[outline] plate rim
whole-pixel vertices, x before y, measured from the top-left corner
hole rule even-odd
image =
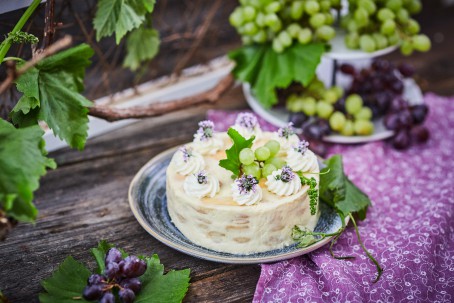
[[[129,206],[135,218],[142,227],[147,232],[157,240],[167,246],[190,256],[210,261],[229,264],[254,264],[267,263],[281,261],[306,254],[318,249],[330,242],[333,236],[327,237],[305,248],[297,248],[293,251],[262,257],[248,257],[248,255],[239,255],[231,254],[231,256],[220,256],[216,255],[189,249],[169,240],[162,236],[150,226],[142,215],[137,206],[138,204],[134,202],[134,198],[132,193],[134,186],[138,185],[140,178],[149,167],[157,163],[170,154],[174,153],[179,148],[185,144],[180,145],[169,148],[159,153],[153,157],[145,164],[141,168],[134,176],[129,186],[128,193]],[[349,221],[349,216],[344,219],[345,226]],[[196,245],[191,241],[188,239],[192,245]]]

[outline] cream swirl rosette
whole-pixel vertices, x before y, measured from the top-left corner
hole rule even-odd
[[[266,185],[269,191],[277,195],[282,196],[289,196],[297,193],[302,187],[300,179],[292,170],[289,166],[284,166],[283,168],[275,171],[267,177]]]
[[[280,143],[280,150],[279,154],[281,154],[281,155],[289,150],[292,146],[297,145],[300,141],[299,137],[296,135],[295,130],[293,127],[293,123],[289,122],[288,126],[278,129],[278,131],[274,133],[274,139]]]
[[[304,140],[298,143],[288,150],[286,160],[287,164],[293,171],[310,172],[318,170],[318,166],[317,159],[314,153],[308,149],[309,143]]]
[[[189,196],[199,198],[208,197],[212,198],[219,192],[220,188],[219,180],[214,176],[204,171],[200,171],[199,173],[187,176],[183,184],[183,187],[185,191]]]
[[[246,175],[242,177],[235,180],[231,185],[232,193],[233,200],[240,205],[252,205],[257,203],[262,200],[262,188],[258,185],[258,181],[253,177],[249,175]]]
[[[199,128],[194,135],[193,146],[194,150],[195,150],[203,155],[211,154],[212,155],[218,151],[224,148],[223,142],[214,131],[214,124],[211,120],[207,120],[199,122]]]
[[[176,155],[175,164],[177,173],[184,175],[194,174],[200,172],[204,168],[205,164],[204,160],[202,155],[191,148],[186,146],[180,148]]]
[[[253,136],[255,136],[256,140],[260,139],[262,136],[262,131],[257,119],[255,115],[248,113],[241,113],[237,116],[235,124],[231,127],[234,129],[241,135],[247,139],[248,139]]]

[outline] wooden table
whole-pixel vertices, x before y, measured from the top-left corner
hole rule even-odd
[[[188,256],[165,246],[146,233],[134,218],[129,208],[127,196],[128,186],[134,175],[151,157],[168,148],[190,141],[199,121],[205,118],[206,108],[202,107],[142,121],[102,136],[90,140],[84,152],[63,149],[50,155],[56,159],[59,165],[57,170],[51,171],[42,179],[41,188],[37,191],[35,202],[40,212],[36,225],[19,224],[4,242],[0,242],[0,289],[13,302],[38,302],[37,296],[42,290],[39,282],[50,275],[65,258],[70,255],[94,268],[94,262],[88,250],[96,245],[99,240],[104,239],[134,254],[158,254],[167,270],[191,268],[191,286],[184,302],[251,302],[260,271],[259,265],[228,265],[205,261]],[[433,14],[424,14],[431,17],[424,24],[425,31],[433,37],[444,33],[443,41],[434,43],[432,53],[416,55],[403,60],[415,63],[424,89],[448,95],[454,94],[454,84],[453,53],[454,35],[448,32],[454,26],[453,9],[443,10],[439,9]],[[217,103],[216,108],[245,108],[246,104],[239,88],[235,88]],[[402,61],[402,56],[395,52],[388,58]]]
[[[6,241],[0,243],[0,288],[12,302],[38,302],[37,295],[42,289],[39,283],[42,279],[47,278],[68,255],[94,268],[94,261],[88,249],[96,246],[99,240],[104,239],[133,254],[158,254],[166,270],[191,268],[191,286],[184,302],[246,302],[251,301],[260,272],[260,265],[228,265],[201,260],[181,253],[162,244],[147,233],[135,219],[129,207],[127,195],[129,184],[136,172],[151,158],[167,148],[190,141],[197,128],[197,122],[205,118],[206,108],[202,107],[142,121],[121,129],[90,140],[83,153],[66,149],[50,154],[58,161],[58,169],[50,172],[42,179],[41,186],[36,195],[35,202],[40,212],[36,225],[20,224],[11,232]],[[218,102],[220,108],[245,108],[246,105],[238,87]]]

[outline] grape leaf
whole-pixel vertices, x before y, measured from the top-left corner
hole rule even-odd
[[[156,254],[151,257],[139,257],[147,262],[147,271],[139,278],[142,283],[142,290],[136,295],[135,303],[162,302],[181,302],[183,299],[189,287],[189,269],[175,271],[173,270],[164,275],[164,267]],[[39,298],[41,303],[63,303],[88,302],[81,297],[84,288],[91,273],[84,265],[76,261],[72,257],[68,257],[59,267],[54,273],[51,278],[44,280],[42,284],[47,293],[40,294]],[[90,249],[98,265],[98,269],[104,270],[104,259],[107,252],[113,245],[101,240],[97,248]],[[123,250],[119,249],[125,258],[127,255]]]
[[[241,163],[239,159],[239,154],[242,149],[251,147],[256,136],[253,136],[247,140],[233,128],[229,128],[227,133],[232,140],[234,144],[230,148],[226,150],[227,159],[223,159],[219,161],[219,165],[224,168],[233,172],[236,178],[239,176],[240,172]]]
[[[164,266],[160,262],[159,257],[155,254],[151,258],[147,257],[145,259],[147,263],[147,270],[143,276],[140,279],[142,283],[142,291],[136,296],[135,303],[162,302],[181,302],[183,299],[189,287],[190,273],[190,269],[178,270],[179,271],[172,270],[163,276]]]
[[[342,216],[347,217],[350,213],[352,214],[356,213],[361,220],[365,219],[367,209],[371,202],[367,195],[363,192],[348,179],[344,173],[341,155],[335,155],[325,161],[326,167],[321,172],[323,173],[329,169],[329,173],[323,174],[320,175],[319,198],[342,214]]]
[[[345,178],[342,161],[342,157],[339,155],[335,155],[325,161],[326,167],[321,170],[319,185],[320,198],[324,201],[330,206],[334,207],[336,202],[340,200],[345,198]],[[325,172],[329,171],[329,173]]]
[[[141,66],[142,62],[149,60],[155,57],[158,52],[160,43],[159,34],[156,30],[142,27],[134,30],[128,35],[126,44],[127,54],[124,61],[123,66],[129,68],[134,71]]]
[[[39,178],[46,174],[46,168],[55,168],[56,164],[53,160],[46,157],[46,152],[44,149],[44,142],[42,138],[43,132],[37,125],[21,129],[16,129],[13,125],[0,118],[0,204],[7,213],[18,220],[30,222],[35,220],[37,215],[37,209],[32,203],[33,197],[33,193],[39,186]]]
[[[96,33],[96,39],[99,40],[104,37],[111,36],[115,31],[116,43],[119,44],[124,35],[130,31],[141,26],[145,20],[145,14],[153,11],[155,0],[100,0],[98,3],[97,9],[93,23]]]
[[[320,43],[314,43],[303,45],[299,43],[295,43],[280,54],[274,52],[270,44],[252,45],[242,47],[229,53],[229,57],[234,60],[236,64],[232,72],[235,78],[250,84],[253,92],[256,96],[261,104],[268,108],[277,103],[276,88],[287,88],[294,80],[304,85],[308,85],[315,75],[316,69],[326,48],[324,44]]]
[[[87,280],[91,273],[83,264],[75,260],[70,256],[65,259],[65,260],[53,274],[50,278],[43,280],[41,283],[47,293],[42,293],[38,296],[41,303],[63,303],[86,302],[91,302],[82,298],[82,294],[83,290],[87,284]]]
[[[73,148],[83,149],[86,141],[88,126],[88,107],[93,104],[79,93],[84,89],[83,80],[86,67],[90,65],[89,58],[93,55],[93,51],[87,44],[83,44],[61,52],[43,60],[23,75],[17,81],[17,89],[24,93],[18,103],[13,109],[10,115],[13,122],[22,128],[35,123],[39,120],[44,120],[53,131],[55,135],[63,139]]]

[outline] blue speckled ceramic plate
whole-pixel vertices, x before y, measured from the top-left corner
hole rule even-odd
[[[246,255],[217,252],[197,245],[188,240],[173,224],[167,211],[166,188],[166,169],[170,162],[172,156],[178,147],[174,147],[158,155],[148,162],[136,175],[130,185],[129,192],[129,198],[130,206],[134,215],[143,228],[155,238],[166,245],[186,254],[208,260],[225,263],[246,264],[273,262],[290,258],[305,254],[317,249],[329,242],[331,238],[326,238],[307,247],[303,248],[298,248],[296,244],[288,246],[282,249],[278,249],[264,252]],[[342,225],[341,218],[330,208],[324,204],[320,204],[321,215],[317,225],[315,231],[319,232],[332,233],[338,230]]]

